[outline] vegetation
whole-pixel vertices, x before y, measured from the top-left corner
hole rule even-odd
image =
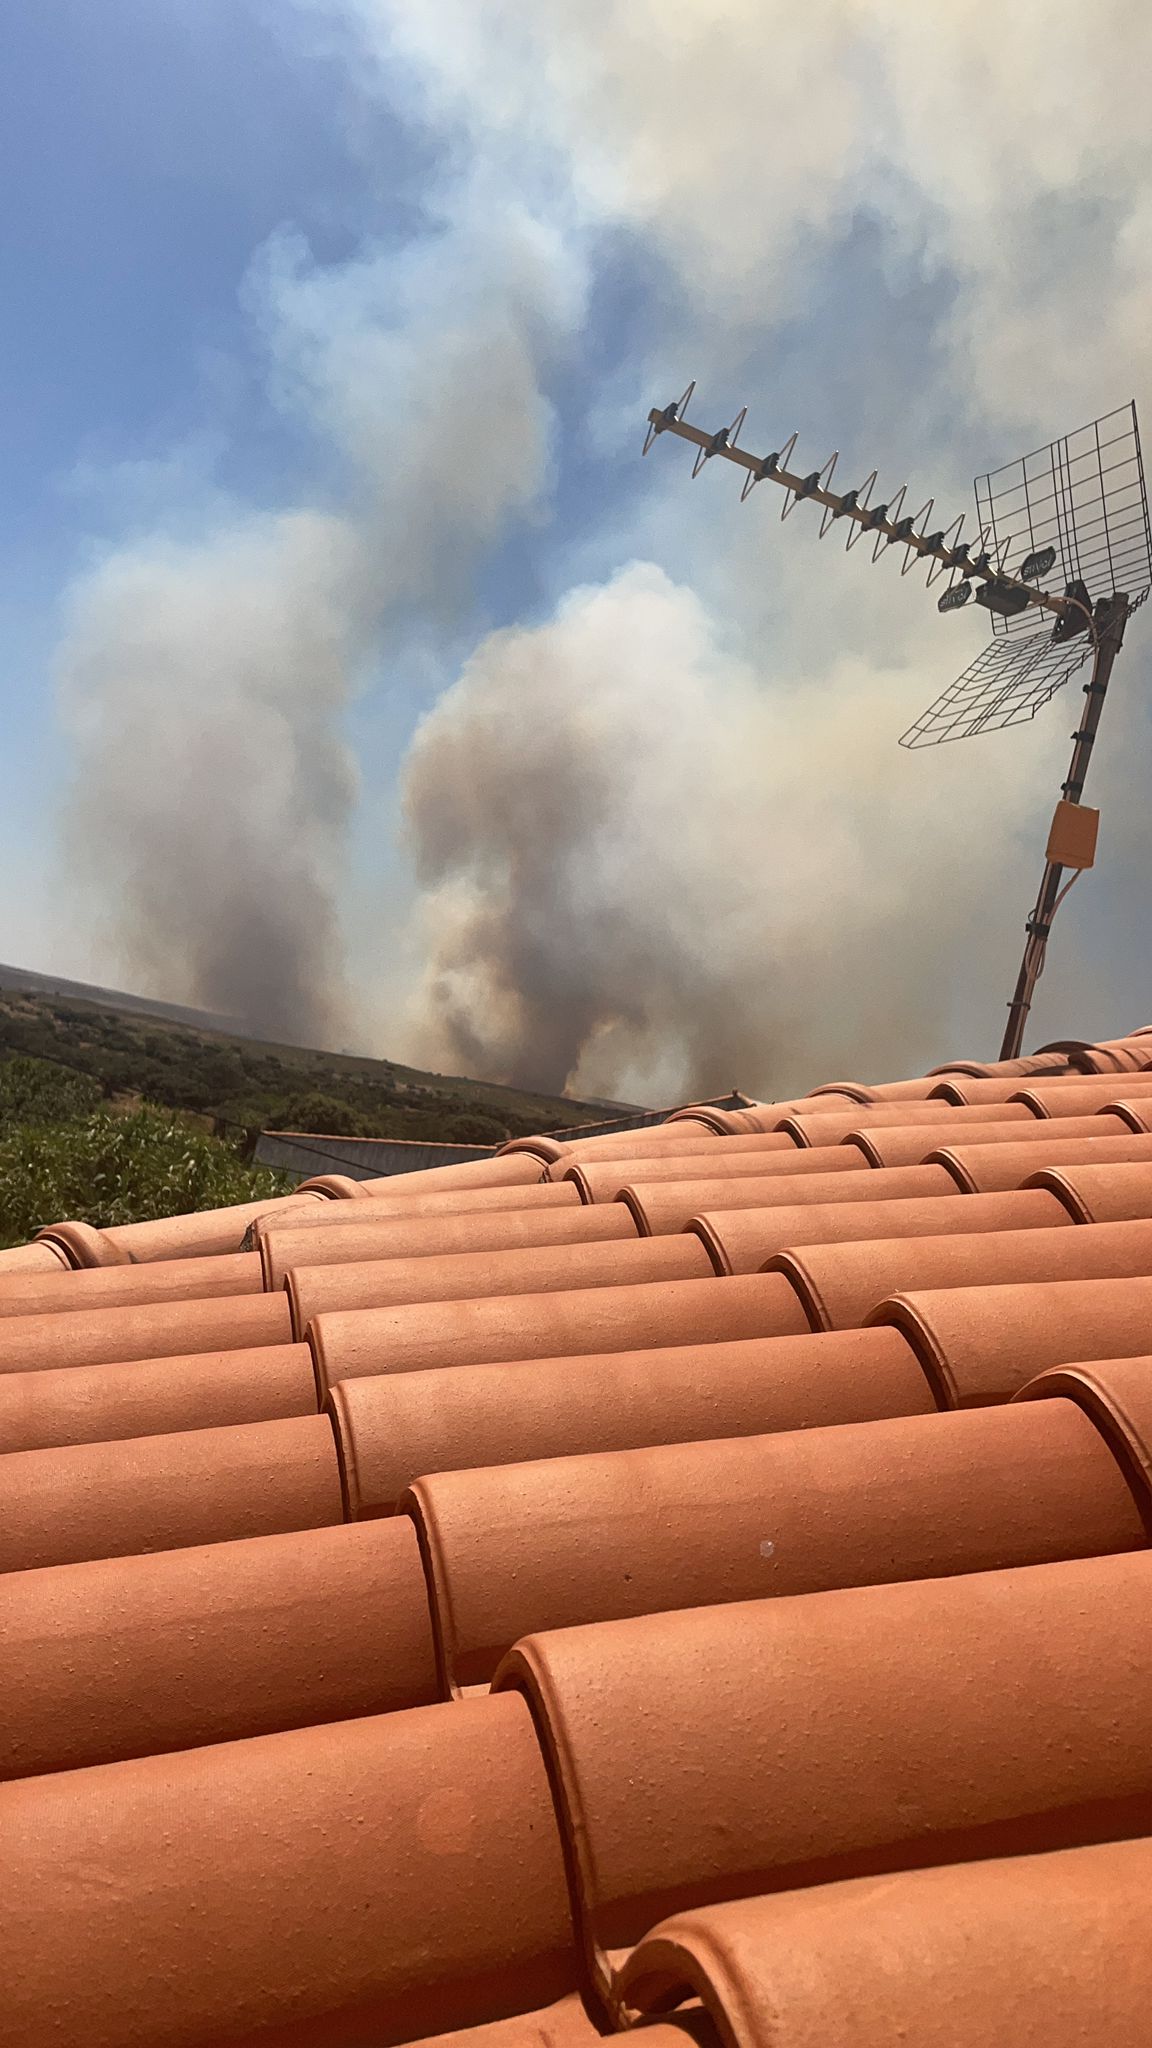
[[[268,1128],[309,1130],[328,1134],[481,1144],[596,1119],[601,1106],[413,1070],[391,1062],[262,1043],[71,999],[0,991],[0,1055],[30,1056],[96,1082],[103,1097],[147,1102],[204,1117],[236,1139]],[[11,1113],[0,1098],[0,1122]]]
[[[71,1218],[105,1226],[277,1194],[290,1188],[290,1178],[248,1164],[257,1133],[266,1128],[483,1145],[595,1118],[599,1107],[417,1072],[386,1062],[263,1044],[81,1001],[7,991],[0,994],[0,1246],[24,1242],[46,1223]]]
[[[0,1246],[24,1243],[49,1221],[76,1219],[106,1226],[250,1200],[289,1191],[290,1177],[246,1165],[226,1142],[205,1135],[169,1112],[143,1107],[124,1115],[92,1108],[57,1122],[36,1121],[0,1124]],[[0,1064],[0,1084],[6,1071]]]

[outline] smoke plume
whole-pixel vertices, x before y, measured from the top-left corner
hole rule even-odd
[[[362,1029],[348,988],[339,913],[359,777],[343,730],[349,706],[405,618],[417,612],[427,628],[454,623],[481,551],[537,497],[549,460],[550,410],[540,391],[541,369],[579,304],[580,274],[569,260],[561,273],[552,240],[523,210],[509,206],[494,225],[484,219],[478,190],[455,194],[436,229],[397,260],[370,251],[343,266],[317,267],[298,236],[277,237],[254,264],[246,296],[267,348],[269,385],[280,405],[313,435],[336,481],[337,512],[314,505],[272,514],[239,510],[190,543],[158,534],[114,549],[71,593],[70,626],[59,656],[60,704],[77,765],[63,831],[76,893],[95,903],[101,938],[133,986],[224,1013],[286,1040],[337,1046]],[[195,518],[197,508],[175,498],[169,513],[174,530]]]
[[[572,591],[549,624],[490,636],[418,732],[407,769],[406,808],[419,877],[427,893],[421,912],[430,962],[422,999],[444,1061],[493,1078],[657,1101],[740,1087],[778,1092],[832,1073],[884,1075],[912,1070],[928,1055],[955,998],[957,961],[973,951],[975,905],[987,930],[1006,838],[1002,820],[1020,786],[1019,755],[1000,755],[997,776],[974,798],[967,764],[931,785],[892,743],[892,706],[909,679],[845,656],[817,689],[774,688],[722,640],[697,598],[651,564],[633,563],[604,587]]]

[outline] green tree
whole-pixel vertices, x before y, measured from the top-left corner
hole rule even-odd
[[[74,1218],[101,1227],[236,1203],[290,1191],[290,1177],[243,1164],[227,1144],[192,1130],[168,1113],[146,1107],[127,1117],[96,1111],[68,1123],[10,1125],[0,1133],[0,1246],[25,1242],[47,1223]]]

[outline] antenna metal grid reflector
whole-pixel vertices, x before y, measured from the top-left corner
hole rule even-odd
[[[900,745],[912,750],[1029,722],[1061,686],[1087,661],[1094,651],[1092,637],[1086,633],[1071,642],[1055,643],[1049,632],[1032,633],[1026,639],[994,637],[961,674],[900,738]]]
[[[1126,592],[1133,609],[1152,586],[1152,539],[1135,407],[1130,403],[992,473],[974,479],[978,526],[987,529],[994,557],[1002,547],[1010,564],[1052,548],[1056,562],[1044,580],[1083,583],[1094,601],[1118,591]],[[992,616],[992,630],[999,637],[1022,637],[1035,632],[1035,616],[1026,610],[1014,617]]]

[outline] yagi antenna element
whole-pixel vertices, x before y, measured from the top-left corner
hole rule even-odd
[[[1066,867],[1074,879],[1092,860],[1095,812],[1076,817],[1111,671],[1129,616],[1152,587],[1152,536],[1134,403],[975,481],[976,527],[971,541],[962,540],[963,516],[948,526],[934,525],[931,499],[914,514],[905,514],[906,484],[890,500],[877,493],[875,470],[862,486],[839,493],[831,489],[837,456],[806,472],[794,465],[795,432],[780,450],[759,457],[736,444],[748,410],[711,434],[685,418],[694,383],[679,401],[649,412],[644,454],[659,435],[670,433],[695,445],[694,478],[716,457],[743,469],[742,502],[759,482],[772,481],[784,491],[781,519],[807,500],[821,508],[820,538],[843,520],[848,549],[867,535],[875,560],[894,546],[903,550],[902,574],[924,561],[928,584],[947,573],[948,585],[937,601],[940,613],[957,612],[973,600],[990,615],[991,642],[903,735],[899,744],[914,749],[1026,722],[1091,658],[1092,669],[1068,775],[1053,824],[1039,897],[1026,926],[1027,942],[1001,1049],[1001,1059],[1017,1059],[1055,911],[1071,883],[1061,884]]]

